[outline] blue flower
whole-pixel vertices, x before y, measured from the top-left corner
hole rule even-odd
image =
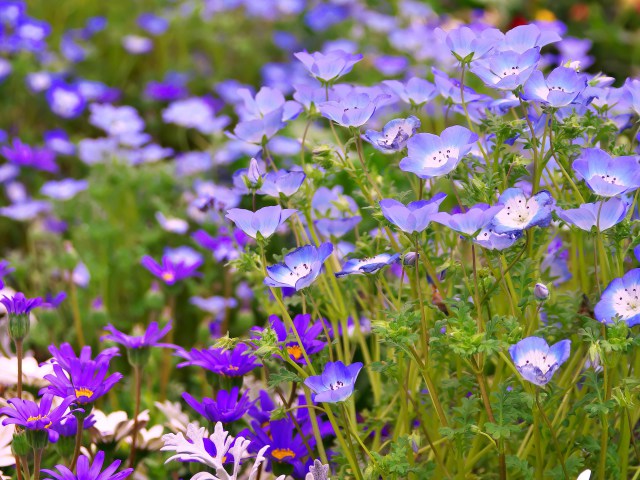
[[[615,318],[617,317],[626,322],[629,327],[640,324],[640,269],[636,268],[628,272],[621,278],[617,278],[612,281],[603,292],[599,302],[595,305],[594,313],[597,320],[606,324],[612,324]]]
[[[411,116],[406,119],[401,118],[392,120],[385,125],[380,133],[374,130],[368,130],[362,137],[370,143],[378,150],[385,153],[391,153],[400,151],[404,149],[410,137],[413,136],[421,124],[420,120],[415,116]]]
[[[215,423],[219,422],[228,423],[236,421],[242,418],[249,410],[253,403],[249,398],[248,391],[245,391],[238,399],[239,387],[234,387],[229,391],[223,390],[219,390],[215,399],[203,397],[202,402],[198,402],[193,396],[186,392],[182,394],[183,399],[197,412],[210,422]]]
[[[338,238],[343,236],[355,228],[358,223],[362,220],[362,216],[350,216],[352,217],[336,218],[323,218],[315,221],[316,228],[324,237],[334,237]]]
[[[460,161],[471,149],[478,136],[465,127],[459,126],[452,126],[444,130],[440,136],[428,133],[421,133],[416,135],[408,141],[408,155],[399,164],[401,170],[411,172],[422,178],[430,178],[445,175],[454,170]]]
[[[516,367],[525,380],[539,386],[544,386],[549,382],[557,369],[569,358],[571,342],[570,340],[563,340],[550,347],[544,339],[539,337],[532,336],[523,339],[509,348],[509,352]]]
[[[276,288],[290,287],[294,288],[298,291],[309,286],[321,273],[324,261],[329,257],[333,250],[333,245],[329,242],[321,244],[318,248],[312,245],[307,245],[299,248],[287,254],[284,258],[284,263],[266,267],[268,277],[264,281],[265,285]]]
[[[375,112],[380,97],[373,99],[366,93],[359,93],[346,96],[338,101],[334,100],[321,103],[319,106],[320,113],[325,117],[344,127],[357,127],[361,126],[367,122]]]
[[[315,376],[311,376],[304,380],[304,384],[314,392],[313,401],[317,403],[325,402],[330,403],[343,402],[352,395],[358,375],[363,366],[362,362],[357,362],[348,366],[340,361],[327,363],[322,374]]]
[[[408,204],[406,206],[396,200],[390,199],[384,199],[379,202],[384,217],[390,222],[406,233],[419,233],[426,229],[431,221],[437,213],[440,205],[445,198],[447,194],[442,193],[435,195],[431,200],[425,200],[415,201]]]
[[[594,193],[606,197],[610,197],[630,192],[640,187],[640,166],[638,157],[632,156],[611,157],[607,152],[597,148],[585,148],[578,159],[574,161],[572,166],[580,178],[584,180]]]
[[[386,266],[396,262],[400,255],[399,253],[394,254],[384,253],[375,256],[361,259],[349,259],[343,266],[342,271],[335,273],[336,278],[354,274],[365,274],[376,273]]]
[[[551,72],[545,80],[541,71],[535,70],[524,85],[523,98],[528,101],[537,101],[549,106],[557,108],[566,106],[574,102],[587,86],[587,81],[585,76],[577,73],[575,69],[564,67],[558,67]]]
[[[488,86],[501,90],[507,90],[511,91],[523,85],[529,78],[535,70],[540,59],[539,49],[533,48],[522,53],[518,53],[510,50],[496,53],[485,60],[473,63],[471,67],[471,71],[483,80]]]
[[[395,80],[386,80],[382,83],[387,86],[405,103],[415,106],[419,106],[431,100],[436,96],[437,92],[435,85],[421,78],[416,77],[412,77],[404,85],[402,82]]]
[[[73,198],[78,193],[87,189],[88,187],[88,180],[65,179],[58,181],[47,181],[41,188],[41,193],[44,195],[57,200],[67,200]]]
[[[613,197],[606,201],[595,203],[586,203],[575,209],[561,210],[563,209],[556,209],[556,213],[560,219],[585,231],[591,231],[593,227],[602,232],[621,222],[625,217],[629,207],[627,202],[619,198]]]
[[[283,209],[279,206],[269,206],[260,209],[255,212],[248,210],[235,208],[228,210],[226,217],[235,223],[238,228],[239,228],[249,236],[255,239],[259,235],[263,238],[268,238],[273,235],[280,226],[292,215],[297,212],[295,209]]]
[[[85,100],[76,87],[58,81],[51,86],[47,92],[46,97],[52,112],[63,118],[69,119],[78,117],[83,111],[86,105]]]
[[[554,202],[553,198],[548,191],[541,191],[529,198],[528,199],[521,188],[509,188],[502,193],[497,202],[505,207],[495,215],[492,223],[495,232],[500,234],[520,231],[528,229],[534,226],[548,226],[551,221],[551,214]]]
[[[494,38],[497,50],[504,51],[510,50],[518,53],[522,53],[532,48],[539,48],[562,39],[554,30],[547,28],[542,30],[537,26],[533,24],[516,26],[504,34],[498,31]]]
[[[361,54],[351,54],[341,50],[333,50],[327,53],[315,52],[310,54],[306,51],[295,53],[295,56],[315,78],[326,83],[331,82],[344,75],[350,72],[355,64],[364,58]]]
[[[482,58],[496,46],[495,40],[501,35],[499,30],[491,28],[483,30],[478,34],[470,28],[466,26],[461,26],[446,33],[439,28],[435,30],[435,34],[439,37],[440,41],[446,44],[446,45],[457,60],[461,62],[470,62]]]
[[[148,33],[152,35],[160,35],[164,33],[168,28],[169,24],[168,20],[162,17],[155,15],[151,13],[144,13],[139,15],[137,19],[137,24],[144,30]]]
[[[450,214],[445,212],[439,212],[432,217],[432,220],[464,235],[470,236],[474,235],[482,229],[491,223],[496,215],[504,207],[501,205],[491,206],[484,204],[478,204],[471,208],[465,213]]]
[[[493,221],[489,225],[480,230],[479,234],[475,237],[474,242],[484,248],[492,250],[503,250],[510,247],[515,244],[522,235],[522,231],[517,231],[506,233],[497,233],[495,230]]]
[[[262,176],[262,185],[256,193],[268,195],[272,197],[279,198],[281,194],[287,197],[291,196],[296,193],[304,181],[306,177],[305,173],[300,170],[279,170],[276,172],[269,172]]]
[[[434,75],[434,82],[440,95],[446,100],[458,105],[462,103],[461,89],[460,80],[455,78],[451,78],[445,73],[432,66],[432,71]],[[464,85],[462,89],[464,92],[464,98],[466,103],[472,102],[484,98],[470,87]]]

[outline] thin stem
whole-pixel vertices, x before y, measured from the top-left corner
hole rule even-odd
[[[33,480],[39,480],[40,478],[41,463],[43,451],[43,449],[37,449],[35,450],[34,451],[34,469]]]
[[[77,462],[79,456],[82,443],[83,430],[84,422],[84,418],[81,416],[76,417],[77,427],[76,435],[75,440],[75,444],[73,456],[71,464],[69,468],[72,472],[75,470]]]
[[[568,475],[565,463],[564,456],[561,449],[554,429],[551,423],[545,413],[540,403],[539,398],[539,390],[540,389],[536,388],[535,399],[538,409],[543,420],[547,426],[550,432],[555,449],[565,477],[568,480],[570,479],[569,475]]]
[[[82,323],[78,300],[77,289],[76,285],[72,278],[72,275],[69,275],[70,279],[69,284],[71,305],[74,327],[77,337],[80,348],[85,346],[85,340]]]
[[[22,399],[23,379],[23,339],[16,339],[15,342],[17,361],[17,371],[18,369],[17,376],[18,376],[17,381],[17,394],[18,398]]]
[[[128,461],[130,469],[134,467],[134,465],[138,435],[140,406],[141,400],[141,388],[142,384],[141,373],[141,368],[138,364],[133,367],[134,371],[135,393],[135,398],[134,421],[131,436],[131,448]]]

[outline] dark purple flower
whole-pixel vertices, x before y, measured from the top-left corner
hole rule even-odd
[[[296,432],[294,423],[288,417],[280,420],[271,420],[265,428],[256,422],[252,422],[253,435],[250,436],[251,439],[250,450],[257,452],[264,446],[270,445],[265,455],[272,462],[288,464],[301,467],[303,463],[302,459],[307,456],[307,451],[304,442]]]
[[[251,240],[241,229],[234,229],[230,232],[225,228],[221,228],[217,237],[213,237],[203,230],[199,230],[192,235],[192,238],[201,246],[213,252],[214,259],[219,262],[231,260],[238,258],[243,249]]]
[[[183,261],[174,262],[166,253],[162,258],[162,265],[158,264],[151,256],[144,256],[141,261],[141,264],[154,275],[164,281],[168,285],[172,285],[181,280],[190,277],[198,275],[196,271],[202,263],[202,260],[193,262],[195,263],[188,264]]]
[[[8,416],[2,422],[3,425],[15,424],[29,430],[46,430],[61,419],[74,398],[69,397],[65,398],[57,408],[51,409],[54,395],[49,394],[45,394],[41,399],[39,404],[33,401],[14,398],[7,401],[11,406],[0,409],[0,415]]]
[[[182,394],[183,399],[197,412],[210,422],[215,423],[219,422],[226,423],[230,423],[241,419],[248,411],[252,404],[246,390],[238,399],[239,387],[234,387],[229,391],[223,390],[219,390],[215,399],[207,398],[203,398],[202,402],[198,402],[193,396],[186,392]]]
[[[159,101],[174,101],[186,97],[188,93],[187,88],[181,84],[174,82],[167,81],[163,82],[148,82],[145,88],[145,96],[151,99]]]
[[[105,458],[105,452],[99,451],[96,455],[92,465],[89,458],[83,455],[77,461],[76,475],[64,465],[56,465],[57,472],[52,470],[42,470],[42,472],[52,477],[43,480],[123,480],[133,473],[133,468],[128,468],[118,473],[115,473],[120,465],[122,460],[116,460],[104,470],[102,469]]]
[[[28,167],[49,172],[56,173],[59,168],[55,161],[55,153],[51,150],[47,148],[36,148],[23,143],[20,139],[14,138],[11,146],[5,145],[0,148],[2,155],[12,164],[22,167]]]
[[[68,415],[68,416],[61,418],[58,422],[54,422],[51,427],[59,436],[68,437],[75,437],[77,431],[78,419],[73,415]],[[89,415],[83,422],[83,430],[87,430],[93,426],[96,422],[94,415]]]
[[[327,343],[317,338],[323,333],[323,326],[321,320],[312,324],[310,314],[298,314],[293,319],[294,326],[299,336],[305,351],[309,357],[323,350]],[[285,347],[287,352],[292,360],[302,365],[306,365],[306,361],[303,355],[302,350],[291,328],[287,328],[283,321],[276,315],[270,315],[269,320],[271,327],[275,332],[279,342],[285,342]],[[258,328],[254,330],[262,330]]]
[[[123,333],[116,329],[113,325],[109,324],[105,329],[111,333],[101,337],[101,341],[108,340],[122,345],[129,349],[137,349],[153,347],[173,347],[173,345],[159,342],[172,328],[172,324],[170,320],[163,329],[159,329],[158,322],[151,322],[142,336],[131,336]]]
[[[67,295],[63,290],[54,296],[50,293],[46,294],[45,298],[42,304],[42,308],[53,309],[57,308],[67,297]]]
[[[31,299],[27,298],[23,293],[19,292],[10,297],[4,296],[0,301],[6,309],[8,314],[17,316],[22,315],[28,315],[34,309],[42,305],[43,303],[42,299],[38,297]]]
[[[192,349],[189,351],[182,349],[177,350],[176,355],[188,360],[177,365],[178,368],[189,366],[198,366],[217,374],[228,377],[240,377],[260,366],[257,359],[254,355],[247,353],[248,349],[247,345],[241,343],[231,350],[227,350],[212,347],[204,350]]]

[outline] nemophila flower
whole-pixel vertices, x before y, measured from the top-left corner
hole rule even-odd
[[[317,403],[325,402],[330,403],[343,402],[352,395],[358,375],[363,366],[362,362],[356,362],[346,367],[341,361],[327,363],[321,375],[311,376],[304,380],[304,384],[314,392],[313,401]]]
[[[522,96],[526,101],[536,101],[548,106],[557,108],[566,106],[574,102],[587,86],[587,82],[585,76],[576,72],[574,68],[558,67],[551,72],[545,79],[541,71],[535,70],[524,85]]]
[[[154,347],[166,347],[170,348],[175,347],[171,344],[163,343],[159,341],[172,329],[172,324],[170,320],[161,330],[157,322],[151,322],[146,329],[143,335],[139,336],[133,336],[125,334],[116,329],[111,323],[104,329],[111,333],[101,337],[101,341],[107,340],[122,345],[128,349],[138,349]]]
[[[68,408],[73,401],[71,397],[65,398],[57,407],[52,408],[54,395],[45,394],[38,403],[33,401],[16,398],[9,399],[7,402],[10,406],[6,407],[0,409],[0,416],[7,416],[2,422],[3,425],[15,424],[29,431],[47,431],[52,440],[57,439],[57,434],[53,431],[48,430],[64,416]]]
[[[556,371],[569,357],[571,342],[570,340],[562,340],[550,347],[544,339],[539,337],[532,336],[523,339],[509,348],[509,352],[514,363],[517,369],[524,379],[538,386],[544,386],[549,382]]]
[[[299,336],[305,351],[309,357],[323,350],[327,344],[317,338],[323,333],[323,324],[319,321],[312,323],[312,319],[310,314],[298,314],[293,319],[293,325]],[[279,342],[286,342],[285,348],[291,359],[297,363],[302,365],[306,365],[306,360],[303,355],[302,350],[292,329],[287,327],[285,323],[276,315],[269,316],[269,323],[276,334]],[[254,330],[261,330],[259,327]]]
[[[14,33],[17,41],[17,45],[19,48],[35,52],[41,51],[46,48],[46,39],[51,32],[51,26],[46,22],[25,16],[20,16],[15,26]]]
[[[279,206],[268,206],[253,212],[249,210],[235,208],[228,211],[226,217],[235,223],[235,225],[252,238],[258,238],[258,235],[265,239],[271,237],[276,231],[289,217],[298,211],[294,209],[283,209]]]
[[[446,32],[439,28],[435,30],[436,37],[443,43],[445,43],[447,47],[459,62],[469,62],[482,58],[495,47],[496,40],[501,33],[496,29],[486,29],[478,33],[466,26],[462,26]]]
[[[77,405],[91,404],[104,395],[117,383],[124,377],[118,372],[108,375],[110,361],[117,353],[117,349],[101,353],[93,361],[90,357],[91,349],[83,349],[80,356],[68,355],[54,357],[53,373],[43,377],[51,384],[41,390],[39,394],[52,394],[61,398],[72,398]],[[55,350],[51,348],[52,353],[63,353]],[[72,348],[66,344],[65,351]]]
[[[261,185],[262,179],[262,173],[266,166],[263,161],[259,162],[256,158],[251,158],[249,162],[248,168],[242,168],[233,173],[233,184],[244,193],[248,193]]]
[[[183,234],[187,232],[189,228],[189,225],[187,221],[179,218],[171,217],[167,217],[161,212],[156,212],[155,217],[162,229],[166,231],[174,233]]]
[[[138,35],[125,35],[122,39],[122,45],[129,54],[138,55],[145,54],[149,52],[153,49],[153,41],[146,37]]]
[[[478,204],[463,213],[450,214],[445,212],[439,212],[432,217],[432,220],[446,226],[455,231],[468,236],[474,235],[491,223],[497,213],[501,211],[503,207],[502,205],[491,206],[484,204]]]
[[[355,64],[364,58],[362,54],[353,54],[340,50],[333,50],[326,53],[316,52],[310,54],[306,51],[295,53],[294,55],[314,77],[323,82],[328,83],[334,81],[338,78],[350,72]]]
[[[405,119],[400,118],[392,120],[385,125],[380,133],[374,130],[367,130],[363,137],[367,141],[378,150],[385,153],[392,153],[400,151],[404,149],[410,137],[413,136],[421,124],[419,119],[413,115]]]
[[[227,377],[240,377],[256,368],[261,366],[255,356],[249,352],[249,348],[246,344],[240,343],[234,349],[226,350],[219,348],[211,348],[203,350],[193,349],[189,351],[182,349],[176,350],[176,355],[185,359],[186,361],[178,364],[177,367],[180,368],[187,366],[198,366],[217,374]]]
[[[216,117],[215,109],[203,98],[193,97],[188,99],[173,101],[162,113],[163,122],[174,124],[188,128],[193,128],[204,134],[212,134],[223,130],[228,124],[230,120],[228,116],[222,116]]]
[[[86,105],[84,97],[82,96],[77,87],[60,82],[54,82],[47,91],[46,97],[52,112],[63,118],[76,118],[82,113]]]
[[[455,78],[451,78],[445,73],[432,66],[432,71],[434,75],[434,82],[438,92],[444,99],[455,104],[461,104],[462,102],[461,88],[460,81]],[[473,102],[482,98],[483,97],[470,87],[466,86],[461,87],[464,94],[464,99],[465,103]]]
[[[75,152],[75,145],[70,141],[67,133],[61,129],[56,129],[45,132],[44,136],[45,146],[57,153],[63,155],[73,155]]]
[[[460,126],[453,126],[445,129],[440,136],[428,133],[421,133],[416,135],[408,141],[407,146],[408,150],[407,157],[403,158],[399,165],[401,170],[411,172],[422,178],[430,178],[445,175],[454,170],[460,161],[471,149],[474,143],[478,140],[478,136],[467,128]]]
[[[495,53],[485,60],[478,61],[472,64],[471,71],[483,80],[488,86],[501,90],[507,90],[511,91],[521,86],[525,83],[535,70],[540,59],[539,49],[533,48],[522,53],[518,53],[513,51],[507,51]]]
[[[47,148],[38,148],[25,144],[18,138],[14,138],[11,146],[7,145],[3,145],[0,150],[3,156],[11,163],[20,167],[28,167],[40,170],[54,173],[58,172],[59,168],[55,161],[55,153],[51,150]]]
[[[602,293],[601,297],[594,309],[595,318],[599,321],[608,324],[612,324],[617,317],[626,323],[630,327],[640,324],[640,269],[636,268],[629,271],[621,278],[617,278],[612,281]]]
[[[262,184],[256,193],[268,195],[275,198],[279,198],[282,195],[289,197],[296,193],[306,178],[306,174],[300,170],[279,170],[276,172],[271,171],[262,176]]]
[[[17,221],[25,221],[32,220],[41,214],[51,210],[51,205],[49,202],[36,200],[25,200],[6,207],[0,207],[0,215],[10,218]]]
[[[300,103],[292,101],[286,101],[284,95],[277,89],[267,87],[263,87],[255,94],[255,98],[248,89],[239,89],[238,94],[243,101],[243,108],[237,108],[242,121],[248,121],[267,117],[275,112],[279,112],[282,121],[287,122],[297,117],[301,110]]]
[[[551,213],[553,209],[554,201],[552,195],[547,191],[541,191],[531,197],[527,197],[521,188],[509,188],[502,193],[497,202],[505,207],[495,215],[492,223],[494,231],[499,234],[515,232],[525,230],[535,226],[548,226],[551,221]]]
[[[380,96],[372,99],[367,93],[355,93],[339,100],[333,100],[321,103],[319,106],[320,113],[326,118],[333,121],[337,124],[346,127],[359,127],[365,124],[373,115],[380,100]]]
[[[625,200],[613,197],[605,201],[594,203],[586,203],[575,209],[563,210],[559,208],[555,210],[558,217],[568,223],[586,231],[590,231],[595,227],[597,231],[603,232],[621,222],[626,216],[629,206]]]
[[[437,95],[437,91],[435,85],[419,77],[412,77],[404,85],[402,82],[395,80],[386,80],[382,82],[405,103],[415,106],[420,106],[433,99]]]
[[[166,285],[172,285],[186,278],[198,275],[197,269],[202,265],[202,261],[191,264],[186,264],[183,262],[174,262],[166,253],[162,258],[162,264],[157,263],[151,256],[144,256],[141,261],[141,264],[154,275],[162,280]]]
[[[60,464],[56,465],[53,470],[43,469],[42,472],[49,477],[42,480],[123,480],[129,477],[133,472],[133,468],[128,468],[118,473],[116,473],[121,464],[121,460],[116,460],[103,470],[103,465],[105,458],[105,451],[98,451],[95,456],[92,464],[89,457],[83,455],[79,457],[77,462],[76,473],[74,473],[65,466]]]
[[[494,226],[494,222],[491,222],[490,224],[482,229],[474,239],[475,243],[485,248],[492,250],[503,250],[510,247],[516,243],[518,239],[522,237],[522,231],[519,230],[506,233],[496,233]]]
[[[320,275],[325,260],[330,256],[333,251],[333,244],[326,242],[317,247],[313,245],[308,245],[298,248],[284,256],[284,263],[265,267],[268,275],[264,282],[265,285],[275,288],[291,287],[298,291],[309,286]]]
[[[395,254],[383,253],[372,257],[368,257],[360,259],[350,259],[342,266],[342,271],[334,273],[336,277],[341,277],[354,274],[369,274],[376,273],[383,269],[383,268],[396,262],[401,255],[397,253]]]
[[[630,156],[611,157],[608,153],[598,148],[583,148],[579,158],[573,162],[573,168],[580,178],[584,180],[592,191],[600,196],[611,197],[633,191],[640,187],[640,165],[638,157]]]
[[[503,34],[497,30],[492,36],[497,50],[505,51],[509,50],[521,53],[532,48],[536,47],[540,48],[554,42],[561,40],[560,35],[552,29],[546,28],[542,29],[534,24],[529,24],[525,25],[520,25]]]
[[[90,107],[90,113],[89,122],[93,125],[105,131],[109,136],[118,137],[139,133],[143,131],[145,124],[136,109],[130,106],[115,106],[108,104],[92,104]]]
[[[361,222],[362,218],[361,216],[351,216],[353,217],[335,218],[324,218],[314,221],[316,228],[321,235],[328,238],[338,238],[343,236],[352,230]]]
[[[65,179],[58,181],[50,181],[43,184],[40,192],[44,195],[57,200],[68,200],[74,197],[78,193],[87,189],[88,187],[88,181],[84,180]]]
[[[148,33],[152,35],[160,35],[166,32],[169,26],[168,20],[162,17],[155,15],[151,13],[144,13],[138,16],[137,21],[138,26],[144,30]]]
[[[186,392],[182,394],[182,397],[188,405],[210,422],[215,423],[219,422],[228,423],[234,422],[242,418],[248,411],[252,404],[247,391],[238,397],[239,391],[238,387],[234,387],[229,391],[223,390],[219,390],[215,399],[207,398],[203,398],[202,402],[198,402],[193,396]]]
[[[426,229],[436,213],[437,213],[440,205],[445,198],[446,194],[441,193],[436,195],[429,200],[422,200],[411,202],[405,206],[399,201],[392,199],[386,199],[380,200],[379,204],[384,217],[390,222],[406,233],[419,233]]]

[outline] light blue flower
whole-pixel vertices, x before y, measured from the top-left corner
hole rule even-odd
[[[312,245],[307,245],[299,248],[285,255],[283,263],[266,267],[268,277],[264,281],[265,285],[276,288],[282,288],[287,287],[294,288],[298,291],[311,285],[316,278],[320,275],[324,262],[331,254],[333,250],[333,245],[329,242],[321,244],[318,248]]]
[[[594,193],[607,197],[611,197],[630,192],[640,187],[640,167],[639,158],[635,156],[628,156],[612,157],[606,152],[598,148],[584,148],[579,158],[573,162],[573,167],[579,178],[583,179]]]
[[[597,320],[606,324],[612,324],[616,317],[626,322],[629,327],[640,324],[640,269],[636,268],[628,272],[621,278],[617,278],[612,281],[603,292],[599,302],[595,305],[594,313]]]
[[[226,217],[235,223],[238,228],[252,238],[257,238],[258,234],[265,239],[271,237],[282,224],[292,215],[297,212],[295,209],[283,209],[279,206],[267,206],[254,212],[244,209],[235,208],[228,210]]]
[[[373,130],[367,130],[363,137],[367,141],[376,149],[384,153],[392,153],[400,151],[404,149],[408,141],[415,133],[421,124],[420,120],[415,116],[411,116],[405,119],[401,118],[392,120],[385,125],[381,132]]]
[[[532,336],[523,339],[509,348],[509,352],[517,369],[524,379],[538,386],[544,386],[549,382],[556,371],[569,357],[571,342],[570,340],[563,340],[550,347],[544,339],[536,336]]]
[[[368,257],[360,259],[349,259],[343,266],[342,271],[335,273],[336,278],[354,274],[369,274],[376,273],[385,267],[397,261],[401,254],[396,253],[396,254],[383,253],[372,257]]]
[[[477,233],[490,224],[498,212],[502,211],[503,205],[490,206],[485,204],[478,204],[463,213],[450,214],[445,212],[440,212],[433,216],[431,220],[446,226],[455,231],[468,236],[478,235]]]
[[[336,362],[329,362],[325,365],[325,369],[321,375],[311,376],[304,380],[304,384],[314,392],[313,401],[316,403],[326,402],[331,403],[341,402],[346,400],[352,395],[358,375],[363,366],[362,362],[356,362],[346,367],[340,360]]]
[[[495,215],[493,223],[495,232],[500,234],[509,233],[525,230],[535,226],[548,226],[551,220],[551,214],[553,207],[554,201],[551,195],[548,191],[541,191],[529,198],[526,196],[521,188],[509,188],[502,193],[497,202],[505,207]]]
[[[558,108],[566,106],[574,102],[587,86],[587,81],[585,76],[577,73],[575,69],[564,67],[558,67],[551,72],[545,80],[541,71],[535,70],[524,85],[523,98],[528,101],[537,101],[545,105]]]
[[[614,197],[606,201],[595,203],[586,203],[575,209],[561,210],[563,209],[556,209],[556,213],[560,219],[585,231],[591,231],[594,227],[601,232],[605,231],[622,221],[625,217],[629,206],[627,202],[619,198]]]
[[[425,230],[437,214],[439,206],[445,198],[447,194],[442,193],[435,195],[431,200],[423,200],[411,202],[405,206],[405,205],[398,201],[393,199],[384,199],[379,202],[382,212],[386,219],[393,224],[406,233],[419,233]]]

